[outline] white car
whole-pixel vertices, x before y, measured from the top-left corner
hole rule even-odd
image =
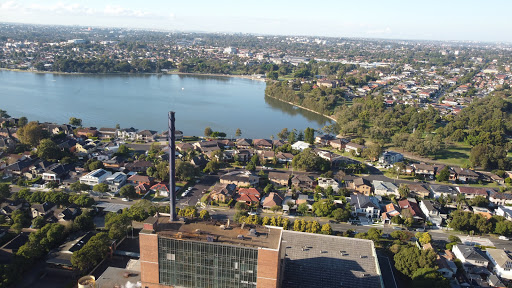
[[[504,236],[499,236],[499,239],[502,240],[506,240],[506,241],[510,240],[508,237]]]
[[[181,195],[183,196],[187,196],[189,192],[188,190],[186,191]]]
[[[129,202],[127,201],[131,201],[127,198],[122,198],[122,201]]]

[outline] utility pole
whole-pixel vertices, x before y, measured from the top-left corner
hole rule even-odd
[[[176,193],[175,170],[175,149],[176,151],[175,144],[175,112],[171,111],[168,114],[168,131],[169,137],[168,135],[169,143],[169,178],[170,184],[169,182],[170,202],[170,221],[176,221],[176,198],[175,191]]]

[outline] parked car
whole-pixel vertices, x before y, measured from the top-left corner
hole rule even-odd
[[[403,230],[403,228],[401,227],[396,226],[392,228],[394,229],[392,230]]]
[[[425,228],[417,228],[416,231],[419,232],[424,232],[425,230]]]
[[[499,236],[499,239],[502,240],[506,240],[506,241],[510,240],[508,237],[504,236]]]
[[[129,202],[127,201],[131,201],[127,198],[122,198],[122,201]]]

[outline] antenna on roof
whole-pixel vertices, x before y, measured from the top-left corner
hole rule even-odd
[[[175,180],[175,138],[175,112],[171,111],[168,114],[168,129],[169,149],[169,165],[170,181],[169,185],[170,199],[170,221],[176,221],[175,196],[176,185]]]

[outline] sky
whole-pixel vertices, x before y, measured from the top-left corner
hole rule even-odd
[[[342,37],[436,40],[462,40],[504,42],[512,42],[512,0],[464,0],[433,0],[427,1],[407,0],[369,0],[363,1],[327,0],[317,1],[261,0],[257,1],[199,0],[178,1],[172,0],[34,0],[0,0],[0,22],[91,26],[141,28],[177,31],[223,32],[234,33],[246,33],[272,35],[296,35]]]

